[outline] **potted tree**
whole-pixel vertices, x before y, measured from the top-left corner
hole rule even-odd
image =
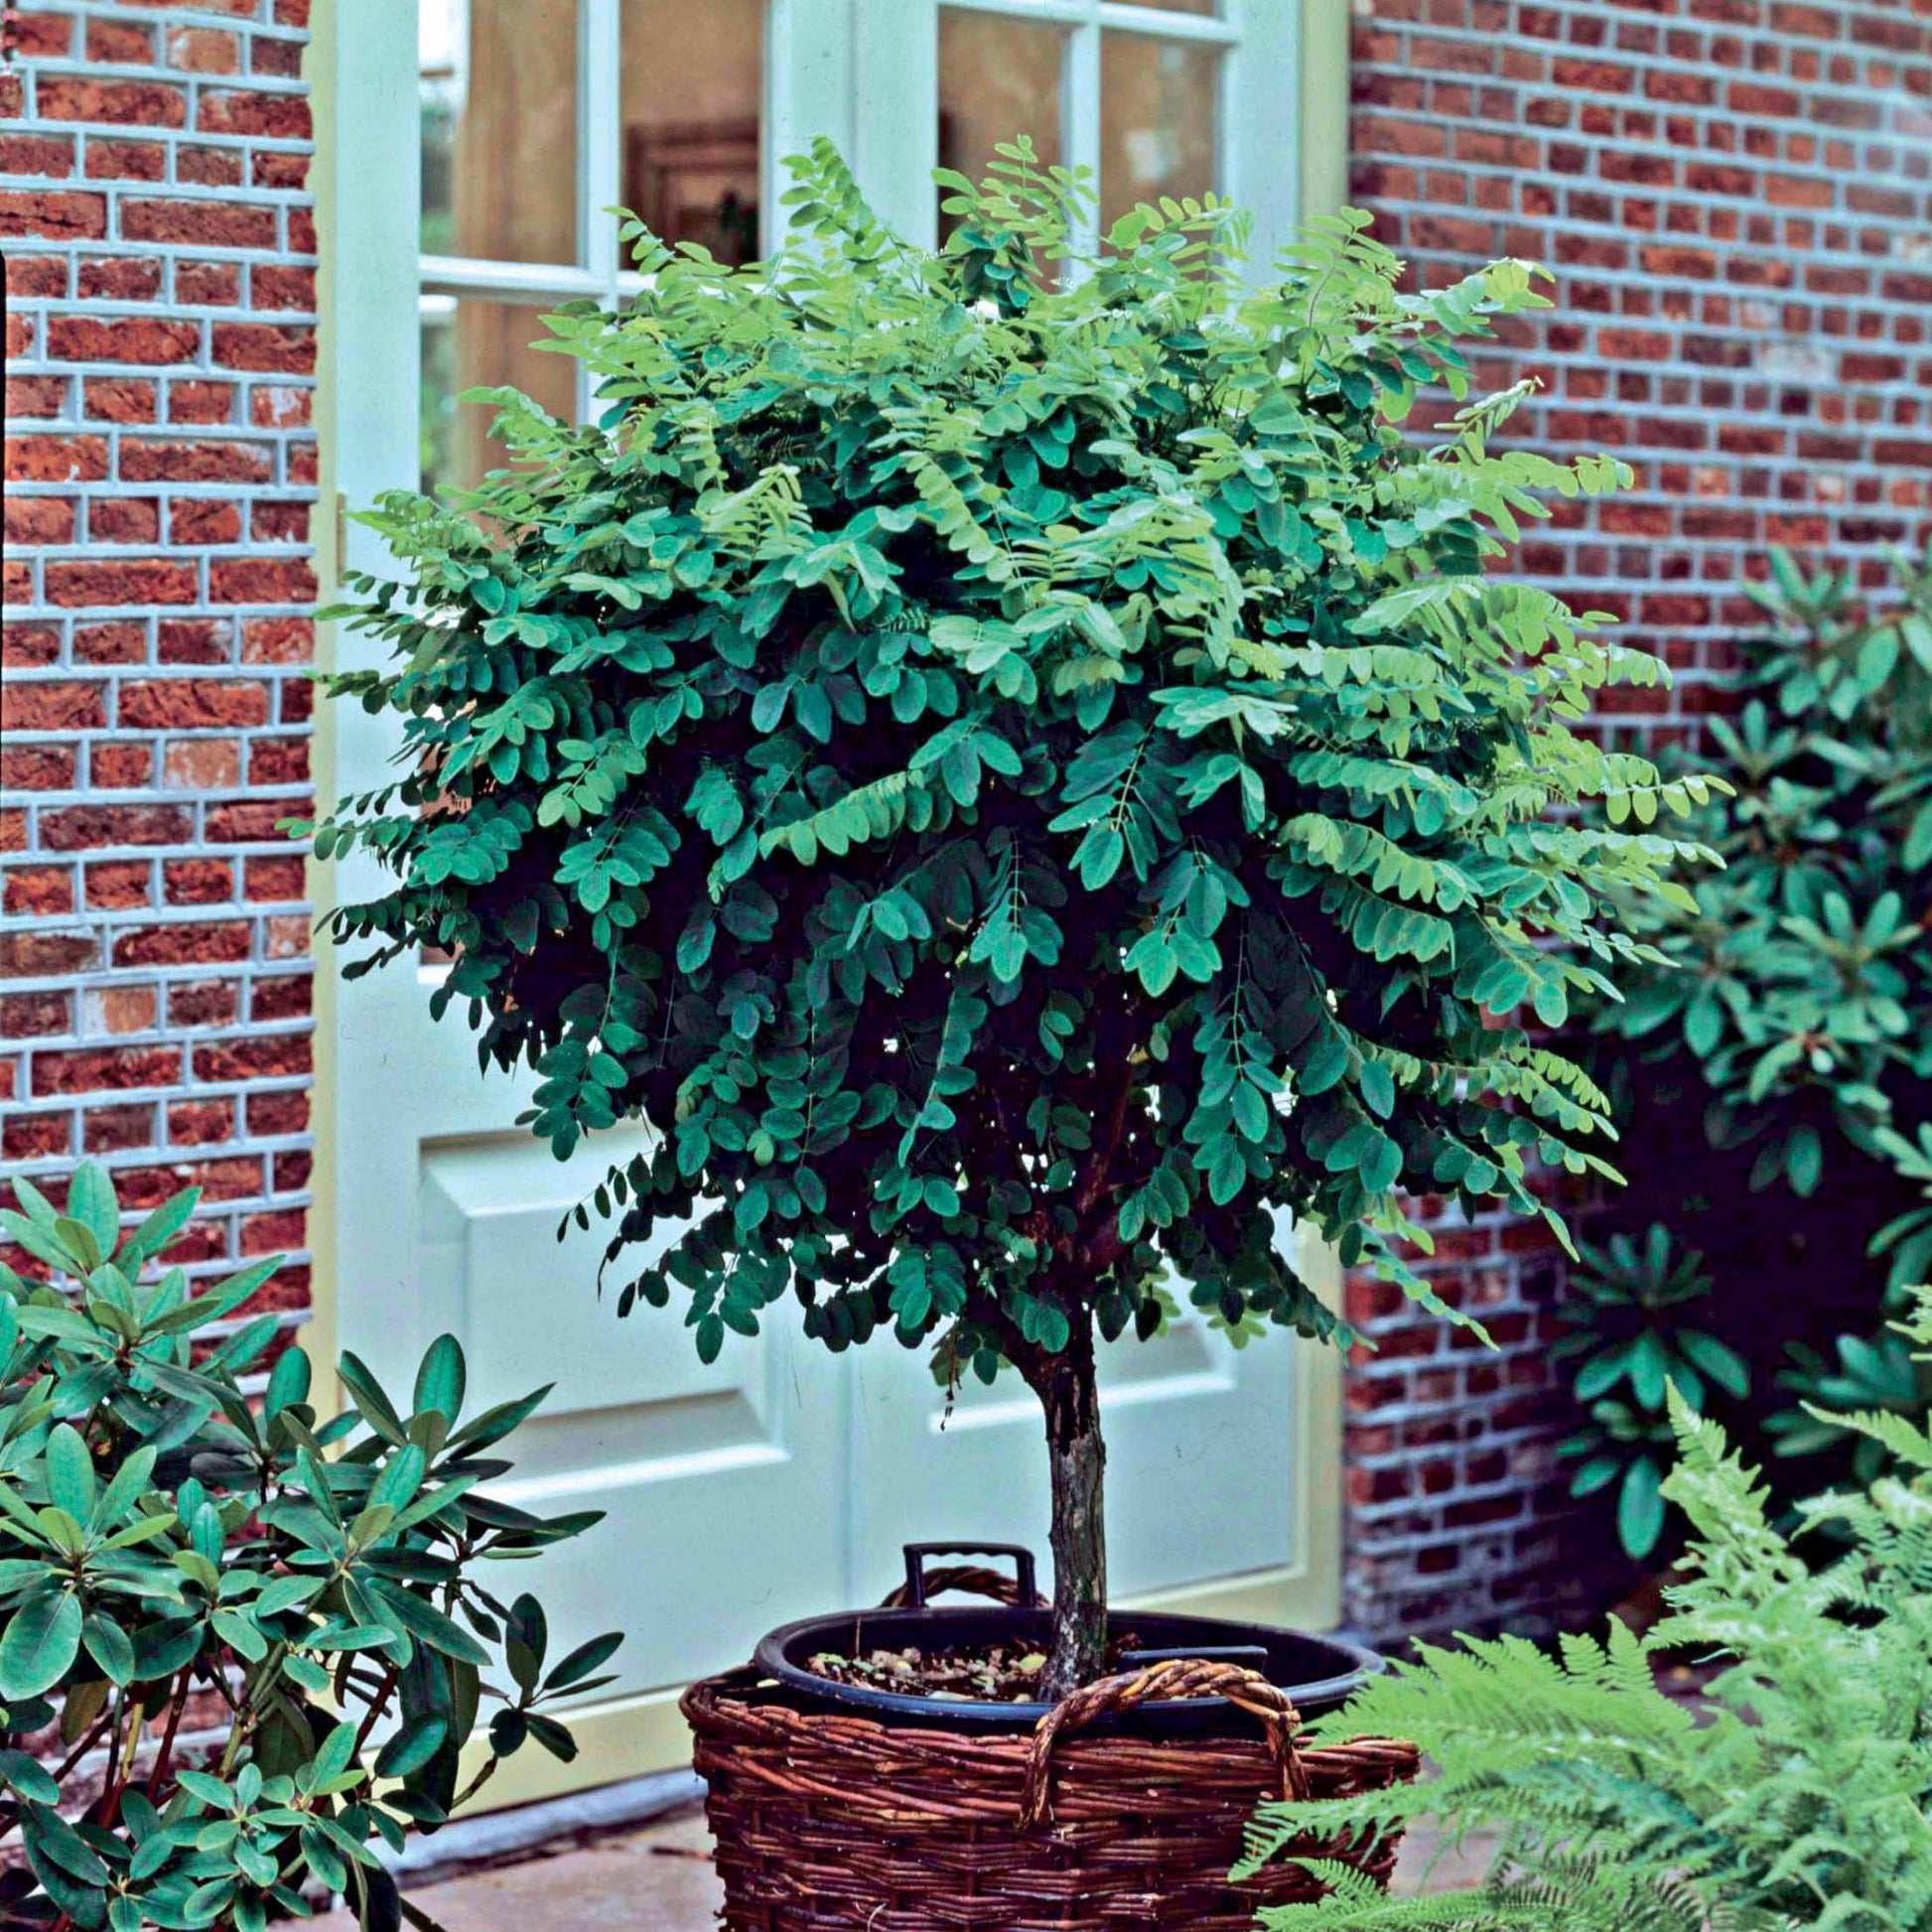
[[[355,578],[344,614],[394,646],[397,668],[333,678],[338,695],[402,714],[406,768],[320,826],[319,855],[369,847],[397,874],[393,891],[333,915],[362,969],[432,942],[455,956],[437,1002],[468,1009],[484,1059],[541,1075],[528,1125],[566,1156],[587,1133],[640,1117],[658,1141],[596,1190],[614,1265],[650,1240],[617,1307],[681,1298],[702,1356],[795,1300],[808,1333],[839,1350],[887,1330],[949,1382],[1013,1370],[1040,1399],[1052,1489],[1052,1592],[1024,1709],[1077,1694],[1109,1666],[1096,1339],[1159,1329],[1173,1281],[1211,1321],[1348,1339],[1277,1247],[1275,1214],[1287,1211],[1431,1306],[1403,1189],[1543,1214],[1531,1169],[1605,1174],[1603,1096],[1537,1035],[1637,947],[1598,915],[1606,891],[1659,892],[1684,849],[1647,828],[1705,793],[1569,731],[1600,685],[1666,676],[1544,591],[1483,575],[1545,494],[1610,489],[1621,467],[1488,447],[1522,391],[1472,399],[1457,340],[1545,301],[1521,262],[1417,296],[1356,212],[1326,222],[1253,284],[1238,266],[1244,218],[1216,202],[1142,207],[1081,255],[1089,185],[1017,144],[979,186],[942,175],[957,226],[936,255],[884,230],[829,146],[792,163],[792,238],[773,263],[737,273],[629,227],[651,287],[621,316],[565,308],[547,345],[586,363],[607,408],[581,428],[497,393],[515,464],[454,507],[397,493],[369,518],[404,567],[399,581]],[[1430,384],[1459,403],[1425,444],[1398,427]],[[1643,829],[1592,832],[1549,815],[1592,795]]]

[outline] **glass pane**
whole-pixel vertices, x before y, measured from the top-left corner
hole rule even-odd
[[[1221,10],[1218,0],[1117,0],[1119,4],[1205,17],[1219,17]]]
[[[1216,188],[1218,51],[1213,48],[1115,31],[1103,35],[1101,69],[1101,224],[1103,231],[1137,204],[1167,196],[1198,196]]]
[[[973,11],[941,9],[938,52],[939,99],[938,157],[940,165],[980,181],[998,144],[1029,135],[1041,162],[1052,164],[1063,160],[1061,100],[1064,33],[1055,26]],[[953,218],[940,214],[940,237],[951,231]]]
[[[419,37],[423,252],[517,262],[576,263],[579,257],[577,210],[577,0],[420,0]]]
[[[764,0],[622,0],[621,22],[622,200],[662,240],[699,242],[720,260],[736,265],[758,258],[759,246],[759,137]]]
[[[503,467],[507,453],[487,433],[495,412],[492,406],[461,403],[458,399],[470,387],[508,384],[522,390],[553,414],[575,421],[577,361],[573,358],[529,346],[546,336],[538,306],[467,297],[427,294],[422,299],[421,472],[423,487],[473,487],[490,469]]]

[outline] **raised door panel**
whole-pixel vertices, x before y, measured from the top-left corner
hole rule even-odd
[[[1272,1334],[1239,1349],[1191,1313],[1146,1344],[1124,1340],[1101,1351],[1102,1415],[1106,1439],[1110,1589],[1116,1597],[1169,1593],[1221,1578],[1286,1569],[1300,1560],[1298,1431],[1294,1426],[1300,1343]],[[900,1574],[899,1546],[917,1540],[1021,1541],[1045,1555],[1049,1510],[1043,1423],[1035,1396],[1007,1371],[990,1390],[975,1383],[948,1396],[931,1380],[923,1357],[875,1345],[853,1359],[853,1561],[862,1601]]]
[[[836,1364],[814,1357],[781,1319],[756,1341],[736,1337],[714,1366],[699,1363],[679,1308],[639,1309],[620,1322],[612,1299],[596,1293],[600,1224],[557,1242],[556,1228],[587,1182],[580,1164],[558,1167],[545,1148],[520,1135],[427,1144],[422,1151],[416,1273],[423,1319],[460,1337],[470,1364],[472,1410],[556,1383],[543,1412],[508,1442],[515,1476],[491,1493],[541,1514],[600,1508],[607,1519],[587,1536],[492,1582],[492,1588],[534,1587],[547,1605],[556,1643],[566,1646],[609,1627],[626,1630],[620,1684],[603,1695],[657,1688],[742,1661],[766,1626],[837,1600],[845,1584],[843,1393]],[[607,1141],[600,1159],[623,1152]]]

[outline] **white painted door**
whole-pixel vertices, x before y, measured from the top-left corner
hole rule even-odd
[[[429,473],[447,481],[485,461],[479,418],[452,400],[469,383],[516,381],[560,411],[583,405],[564,359],[527,353],[544,303],[624,293],[610,206],[646,201],[659,224],[754,253],[777,200],[774,158],[825,131],[841,142],[887,216],[922,239],[938,227],[927,172],[937,161],[971,168],[1024,121],[1058,157],[1095,163],[1109,202],[1227,186],[1261,207],[1268,253],[1295,206],[1295,0],[336,0],[323,29],[336,97],[323,203],[332,285],[333,483],[349,506]],[[1037,1411],[1019,1385],[965,1394],[949,1419],[921,1361],[885,1342],[840,1359],[804,1343],[783,1320],[702,1368],[675,1308],[619,1320],[593,1287],[600,1236],[554,1241],[555,1225],[624,1148],[617,1135],[561,1167],[515,1124],[526,1083],[480,1071],[460,1013],[430,1021],[435,961],[344,981],[325,996],[326,1226],[318,1234],[337,1340],[403,1385],[426,1342],[446,1329],[463,1340],[479,1405],[557,1383],[545,1417],[518,1435],[514,1499],[535,1510],[605,1509],[598,1531],[531,1566],[559,1644],[623,1627],[620,1686],[588,1717],[576,1782],[626,1775],[679,1755],[668,1687],[744,1658],[759,1632],[789,1617],[876,1598],[896,1579],[901,1542],[939,1536],[1045,1542],[1044,1454]],[[1217,1579],[1247,1579],[1242,1607],[1319,1621],[1330,1596],[1324,1471],[1332,1471],[1329,1364],[1279,1337],[1242,1351],[1186,1321],[1156,1343],[1110,1351],[1105,1379],[1116,1589],[1172,1597]],[[395,742],[382,722],[338,707],[325,740],[339,794],[383,783]],[[319,881],[325,902],[379,893],[381,877],[359,858]],[[381,567],[368,533],[347,529],[347,564]],[[524,1761],[493,1800],[536,1795]],[[336,663],[362,661],[368,645],[339,632]]]

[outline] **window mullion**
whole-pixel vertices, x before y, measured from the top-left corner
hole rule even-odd
[[[606,211],[622,200],[622,158],[621,50],[620,0],[580,0],[578,104],[579,116],[579,211],[580,257],[595,286],[596,300],[614,308],[619,300],[618,278],[621,264],[617,220]],[[587,419],[593,406],[589,369],[578,366],[578,415]]]
[[[1068,31],[1063,74],[1062,135],[1066,166],[1091,168],[1096,193],[1101,159],[1101,46],[1097,12],[1090,4],[1087,18]],[[1071,238],[1075,260],[1091,256],[1098,242],[1097,207],[1082,213],[1078,227]]]

